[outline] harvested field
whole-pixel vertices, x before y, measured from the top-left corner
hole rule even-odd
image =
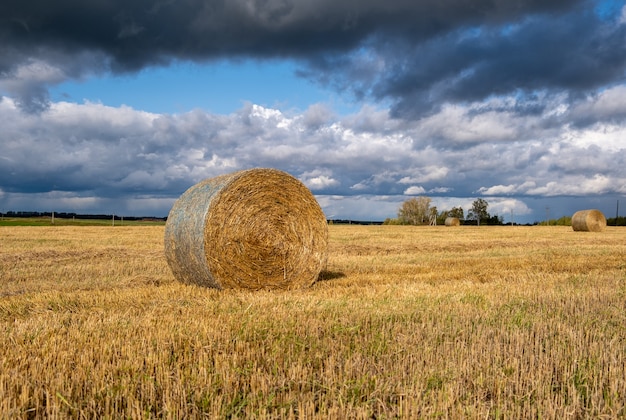
[[[135,227],[0,227],[0,418],[75,417],[346,418],[521,418],[621,418],[626,417],[626,230],[609,226],[603,233],[578,234],[569,227],[434,227],[329,225],[328,267],[310,289],[286,291],[217,290],[175,282],[163,254],[163,226]]]

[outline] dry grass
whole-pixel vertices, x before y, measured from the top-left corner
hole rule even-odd
[[[0,228],[0,418],[59,417],[362,418],[582,418],[624,418],[626,411],[626,235],[623,229],[608,227],[604,233],[577,234],[568,227],[482,227],[330,226],[329,268],[312,288],[298,291],[252,292],[237,289],[220,291],[175,282],[162,254],[163,227],[22,227]]]

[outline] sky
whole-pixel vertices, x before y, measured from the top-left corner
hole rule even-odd
[[[327,218],[378,221],[395,217],[404,200],[426,195],[440,211],[462,206],[466,213],[477,198],[487,200],[489,214],[501,216],[505,222],[532,223],[570,215],[581,209],[598,208],[609,218],[626,208],[626,8],[623,0],[317,0],[101,0],[4,0],[0,5],[0,212],[16,211],[69,212],[163,217],[183,191],[206,178],[255,167],[279,168],[301,180],[317,198]]]

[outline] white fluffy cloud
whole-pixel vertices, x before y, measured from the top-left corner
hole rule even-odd
[[[172,202],[190,186],[204,178],[251,167],[275,167],[295,175],[318,196],[328,217],[378,219],[393,217],[406,195],[430,195],[440,210],[457,206],[469,207],[475,197],[486,196],[494,212],[533,216],[526,199],[615,196],[626,194],[626,157],[620,140],[607,141],[607,123],[618,133],[625,132],[626,124],[612,117],[626,113],[626,103],[618,98],[619,89],[587,99],[573,107],[563,107],[556,117],[552,107],[539,114],[513,113],[515,98],[501,99],[499,111],[492,100],[444,109],[439,114],[409,122],[394,119],[384,110],[366,106],[354,115],[337,116],[322,105],[315,105],[300,114],[287,114],[279,110],[248,103],[231,115],[217,115],[199,110],[174,115],[149,113],[127,107],[111,107],[98,103],[52,103],[48,110],[39,114],[24,114],[9,96],[0,101],[1,145],[0,152],[1,206],[6,209],[47,210],[55,207],[60,211],[128,212],[166,215]],[[584,108],[596,111],[595,124],[583,124]]]

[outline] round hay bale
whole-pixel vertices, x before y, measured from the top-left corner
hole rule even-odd
[[[445,226],[453,227],[458,226],[460,226],[460,222],[459,218],[453,217],[447,217],[445,220]]]
[[[217,288],[270,289],[294,289],[312,285],[326,265],[327,257],[328,228],[325,216],[314,196],[300,181],[288,174],[279,170],[257,168],[209,178],[191,187],[176,201],[169,214],[165,229],[165,254],[169,265],[175,277],[181,282]]]
[[[598,210],[594,209],[586,210],[577,211],[572,217],[572,227],[574,231],[579,231],[600,232],[604,230],[606,226],[606,219],[602,212]]]

